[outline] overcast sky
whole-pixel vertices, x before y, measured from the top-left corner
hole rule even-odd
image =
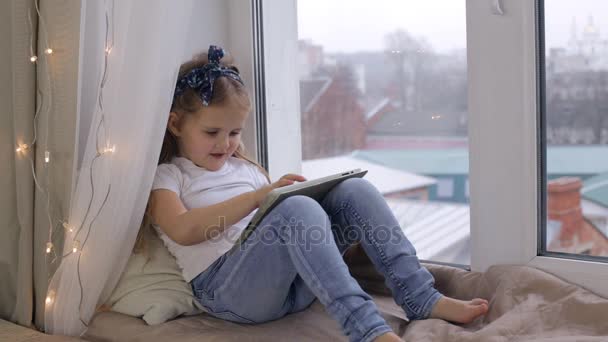
[[[298,29],[300,39],[312,39],[314,43],[323,45],[327,52],[345,52],[379,50],[384,48],[384,35],[401,27],[417,37],[424,36],[431,44],[435,50],[443,52],[466,47],[465,0],[298,0]],[[593,14],[595,26],[599,27],[603,39],[608,39],[608,0],[545,0],[546,14],[546,38],[548,47],[564,45],[570,36],[572,18],[575,16],[579,33],[587,23],[589,15]]]

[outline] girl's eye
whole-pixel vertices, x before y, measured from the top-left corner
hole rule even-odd
[[[216,131],[205,131],[205,133],[211,136],[215,136],[219,133]],[[231,131],[230,136],[236,136],[240,134],[240,132],[232,132]]]

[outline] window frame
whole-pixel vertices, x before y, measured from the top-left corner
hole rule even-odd
[[[503,2],[504,15],[493,14],[487,3],[467,1],[467,47],[469,59],[470,157],[472,265],[473,270],[483,271],[495,264],[513,264],[529,266],[544,270],[570,282],[580,285],[601,295],[608,296],[608,264],[603,262],[559,257],[553,254],[542,255],[542,240],[544,236],[546,198],[546,167],[544,148],[543,111],[544,52],[537,38],[542,33],[536,29],[543,27],[542,1],[521,1]],[[493,182],[493,178],[497,173],[503,181]]]
[[[260,8],[259,13],[264,13],[261,19],[262,25],[263,37],[254,37],[254,40],[264,39],[263,52],[265,104],[265,129],[266,145],[260,144],[260,149],[266,149],[267,166],[271,179],[275,180],[288,173],[301,173],[301,162],[302,158],[300,112],[299,82],[297,72],[293,65],[298,57],[297,7],[296,0],[253,0]]]
[[[493,265],[504,264],[524,265],[544,270],[570,282],[580,285],[601,295],[608,296],[608,263],[578,259],[570,259],[540,254],[544,211],[545,169],[542,150],[545,133],[540,131],[542,88],[540,83],[541,77],[542,54],[538,54],[537,28],[542,16],[537,12],[542,1],[515,0],[506,2],[466,1],[469,121],[469,182],[471,226],[471,270],[484,271]],[[301,143],[298,75],[292,64],[297,60],[297,0],[260,0],[264,11],[263,23],[267,144],[268,167],[273,180],[285,173],[301,172]],[[499,11],[495,6],[503,6]]]

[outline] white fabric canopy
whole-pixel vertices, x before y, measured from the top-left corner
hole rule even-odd
[[[81,166],[70,209],[69,225],[75,228],[73,233],[67,234],[63,254],[67,254],[51,281],[45,313],[45,329],[47,333],[73,335],[82,333],[97,307],[106,300],[117,283],[131,252],[143,214],[159,154],[179,65],[191,55],[187,43],[189,30],[196,19],[193,10],[195,1],[135,0],[131,1],[115,1],[113,12],[111,2],[88,1],[85,6],[97,6],[103,18],[95,23],[102,32],[96,53],[103,57],[106,26],[105,17],[106,5],[110,10],[110,36],[114,38],[111,53],[108,57],[107,78],[103,93],[104,123],[99,127],[103,114],[96,104],[94,114],[80,113],[81,120],[86,114],[92,117]],[[86,92],[99,91],[99,87],[81,83],[80,99],[99,97]],[[81,253],[71,253],[74,236],[82,224],[82,228],[76,238],[83,246]],[[102,155],[95,160],[96,150],[106,148],[106,143],[115,147],[115,152]],[[85,47],[93,45],[82,41]]]

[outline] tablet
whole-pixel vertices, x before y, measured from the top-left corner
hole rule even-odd
[[[294,184],[274,189],[267,194],[256,213],[247,226],[243,231],[233,247],[239,246],[242,242],[246,240],[266,215],[284,199],[296,195],[302,195],[310,197],[320,202],[333,187],[346,179],[356,177],[362,178],[368,171],[359,169],[346,171],[317,179],[294,183]]]

